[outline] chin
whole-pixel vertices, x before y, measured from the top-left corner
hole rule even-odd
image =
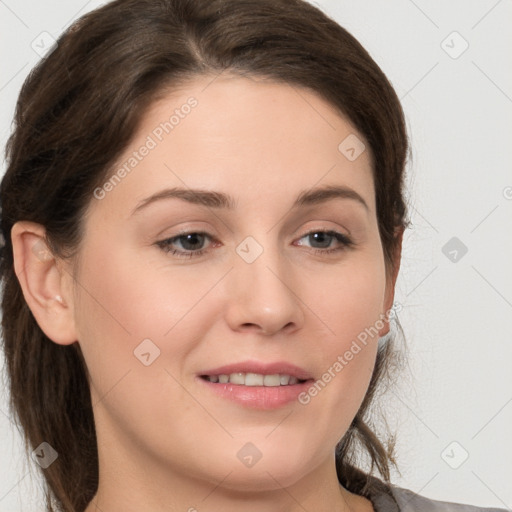
[[[233,471],[222,483],[222,487],[234,491],[238,491],[242,493],[253,492],[264,492],[277,491],[293,485],[300,480],[300,475],[295,471],[287,472],[270,470],[264,470],[254,473],[251,471]]]
[[[260,459],[254,462],[252,466],[244,464],[237,459],[235,463],[227,463],[225,466],[225,472],[218,476],[220,480],[224,479],[222,483],[223,487],[234,491],[247,492],[255,492],[281,490],[298,482],[308,471],[304,462],[304,458],[299,460],[295,451],[289,454],[279,453],[273,453],[267,456],[262,454]]]

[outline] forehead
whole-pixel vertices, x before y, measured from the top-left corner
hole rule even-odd
[[[258,198],[292,200],[303,190],[324,184],[340,184],[356,189],[365,199],[370,209],[374,209],[374,192],[369,147],[350,122],[339,114],[332,105],[313,92],[290,84],[243,77],[221,76],[201,76],[163,95],[148,108],[132,141],[112,168],[112,174],[122,174],[108,194],[108,201],[102,202],[104,207],[113,200],[124,213],[141,199],[163,187],[199,188],[224,191],[236,199],[238,204]]]

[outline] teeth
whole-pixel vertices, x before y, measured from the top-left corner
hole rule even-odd
[[[291,385],[297,384],[300,380],[295,376],[275,374],[271,375],[266,375],[254,373],[246,373],[238,372],[236,373],[207,376],[206,378],[211,382],[226,383],[249,386],[262,386],[273,387]]]
[[[229,382],[235,384],[243,385],[245,382],[245,374],[241,373],[233,373],[229,375]]]
[[[280,378],[279,374],[274,374],[276,375],[265,375],[263,381],[263,385],[268,386],[279,386],[280,384]]]
[[[290,376],[286,375],[280,375],[280,384],[283,385],[288,385],[290,378]]]
[[[263,386],[264,384],[264,376],[260,374],[251,373],[247,373],[245,376],[245,382],[241,382],[247,386]]]

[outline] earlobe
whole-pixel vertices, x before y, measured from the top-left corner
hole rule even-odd
[[[11,236],[13,248],[14,270],[19,281],[25,299],[39,326],[47,336],[57,344],[67,345],[74,343],[77,339],[71,297],[66,296],[67,287],[65,285],[66,281],[72,281],[72,276],[58,264],[58,260],[51,252],[45,241],[45,230],[42,225],[27,221],[19,221],[12,227]]]

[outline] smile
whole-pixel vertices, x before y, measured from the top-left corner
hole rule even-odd
[[[245,386],[260,386],[273,387],[293,385],[304,382],[306,381],[286,374],[278,374],[266,375],[255,373],[251,373],[235,372],[237,373],[213,375],[203,375],[200,377],[214,383],[228,383]]]

